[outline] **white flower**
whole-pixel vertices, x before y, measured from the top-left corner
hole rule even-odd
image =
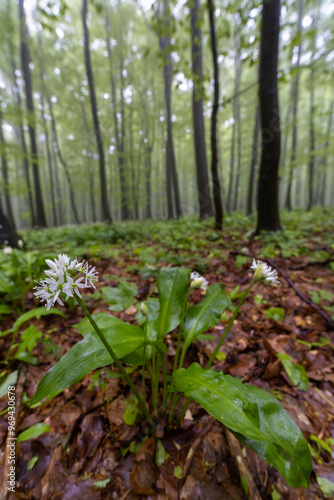
[[[13,248],[9,246],[5,246],[7,247],[4,247],[3,252],[3,254],[8,255],[12,255],[13,253]]]
[[[258,281],[265,280],[270,281],[274,283],[279,283],[277,276],[277,271],[272,269],[269,265],[261,261],[257,261],[253,258],[253,262],[250,268],[255,270],[254,275],[254,281]]]
[[[22,239],[19,239],[17,243],[18,243],[18,247],[21,249],[22,249],[24,244],[23,243]]]
[[[65,254],[61,254],[53,261],[46,258],[46,264],[51,268],[45,271],[47,278],[37,283],[35,296],[42,301],[46,301],[46,306],[47,310],[57,302],[62,305],[64,305],[59,296],[62,293],[66,295],[65,300],[76,295],[81,296],[79,289],[84,288],[95,287],[92,281],[97,281],[98,275],[94,267],[89,266],[88,263],[79,263],[77,259],[72,260]]]
[[[206,291],[208,285],[208,281],[202,276],[197,272],[195,270],[193,273],[192,271],[190,278],[192,281],[190,285],[190,289],[197,289],[199,288],[205,291]]]

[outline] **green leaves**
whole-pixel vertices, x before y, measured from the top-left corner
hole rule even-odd
[[[223,313],[230,302],[229,297],[225,291],[223,285],[217,283],[208,287],[205,298],[203,301],[191,307],[186,311],[183,331],[184,335],[184,350],[186,351],[191,343],[202,333],[218,324],[222,313]]]
[[[169,268],[165,267],[160,270],[157,281],[160,305],[160,335],[165,335],[174,329],[179,325],[181,316],[189,290],[189,282],[190,270],[182,268]]]
[[[38,423],[28,428],[19,434],[17,441],[20,442],[24,441],[38,437],[44,433],[50,431],[51,429],[48,424],[42,423]]]
[[[277,356],[280,360],[293,386],[297,386],[299,390],[303,391],[307,391],[309,388],[309,380],[305,368],[301,365],[292,362],[292,358],[285,353],[277,353]]]
[[[309,476],[312,469],[312,462],[308,445],[301,432],[289,415],[274,396],[256,387],[248,385],[243,385],[239,379],[211,370],[204,370],[198,364],[194,363],[187,369],[181,369],[175,372],[172,382],[174,388],[185,393],[199,403],[213,416],[229,428],[234,435],[244,444],[254,450],[260,458],[266,461],[278,470],[278,471],[292,487],[308,487]]]
[[[61,311],[56,308],[51,307],[48,311],[45,307],[39,307],[35,309],[33,309],[23,314],[18,318],[14,324],[13,329],[14,333],[17,333],[19,329],[25,322],[29,321],[34,318],[35,318],[39,319],[41,316],[45,316],[51,314],[56,314],[65,317],[65,314]]]
[[[94,369],[102,367],[112,363],[111,358],[96,333],[92,326],[90,326],[91,331],[87,332],[87,323],[81,322],[79,328],[86,333],[85,338],[72,347],[61,359],[58,363],[51,368],[41,380],[31,401],[32,406],[47,396],[53,395],[60,392],[64,389],[79,381]],[[144,331],[139,327],[128,324],[119,320],[116,322],[114,317],[100,313],[92,316],[101,329],[107,340],[118,358],[122,358],[134,350],[144,342]]]
[[[134,296],[138,293],[138,289],[135,284],[131,284],[125,281],[121,281],[118,288],[110,287],[102,287],[102,297],[105,303],[110,304],[109,309],[113,311],[121,311],[128,308],[132,306],[135,300]]]

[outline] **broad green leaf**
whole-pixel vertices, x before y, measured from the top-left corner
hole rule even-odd
[[[278,470],[278,471],[292,487],[308,487],[309,477],[312,467],[312,461],[308,445],[300,430],[286,411],[274,396],[256,387],[242,384],[239,379],[211,370],[204,370],[198,364],[194,363],[187,369],[176,370],[171,383],[175,389],[185,393],[199,403],[212,415],[229,428],[234,435],[244,444],[254,450],[260,457]]]
[[[105,287],[101,288],[102,293],[102,297],[105,303],[111,304],[109,309],[115,311],[121,311],[128,308],[133,305],[135,300],[134,296],[138,293],[138,287],[134,284],[130,284],[122,280],[118,288],[110,287]]]
[[[93,317],[100,329],[110,329],[116,326],[120,326],[124,325],[124,321],[123,321],[116,317],[110,314],[103,313],[93,314]],[[91,333],[95,333],[94,329],[87,317],[85,317],[81,322],[73,326],[73,328],[77,329],[83,337]]]
[[[23,314],[18,318],[14,324],[13,329],[14,333],[17,333],[19,329],[26,321],[30,321],[31,319],[35,318],[39,319],[41,316],[45,316],[51,314],[56,314],[65,317],[65,314],[61,311],[56,308],[51,308],[47,311],[45,307],[41,307],[34,309],[27,312]]]
[[[186,311],[184,323],[184,350],[187,350],[189,346],[200,334],[217,325],[223,312],[224,312],[230,301],[229,297],[225,291],[223,285],[217,283],[208,287],[205,298],[203,301],[191,307]]]
[[[13,386],[16,384],[18,376],[18,371],[16,370],[7,375],[3,371],[0,376],[0,398],[1,398],[6,395],[7,395],[9,386]]]
[[[86,335],[85,338],[76,344],[61,358],[59,362],[50,369],[42,379],[39,384],[36,392],[31,401],[32,406],[47,396],[57,392],[57,393],[79,381],[94,369],[102,367],[112,363],[111,358],[95,331]],[[139,327],[122,322],[119,324],[113,324],[111,328],[101,328],[107,340],[118,358],[122,358],[133,351],[143,343],[144,339],[144,331]],[[106,315],[109,319],[113,316]],[[97,316],[93,315],[94,320]]]
[[[4,273],[0,271],[0,293],[5,293],[10,292],[14,284],[8,277],[6,277]]]
[[[165,267],[160,270],[157,281],[160,305],[160,335],[164,335],[175,329],[179,325],[182,312],[189,289],[189,280],[190,272],[188,269],[180,268],[169,268]]]
[[[44,433],[50,431],[51,429],[48,424],[43,423],[39,423],[30,427],[19,434],[17,440],[19,442],[25,441],[31,439],[38,437]]]
[[[22,351],[24,352],[17,352],[14,357],[14,358],[27,363],[35,366],[39,364],[39,362],[38,358],[37,358],[28,352]]]
[[[38,461],[40,456],[36,455],[30,459],[27,465],[27,471],[29,471],[30,472],[34,467]]]
[[[18,350],[16,354],[21,353],[27,349],[30,354],[40,338],[42,337],[42,332],[36,329],[35,325],[30,325],[21,335],[21,342]]]
[[[293,386],[297,386],[299,390],[303,391],[307,391],[309,388],[309,380],[305,368],[301,365],[292,362],[292,358],[285,353],[277,353],[277,356],[280,360]]]

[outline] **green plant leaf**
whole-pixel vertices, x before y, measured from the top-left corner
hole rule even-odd
[[[79,381],[94,369],[102,367],[112,363],[111,358],[94,330],[87,334],[81,341],[76,344],[60,359],[58,363],[51,368],[41,380],[31,401],[32,406],[47,396],[57,393]],[[144,332],[140,327],[128,324],[120,320],[121,324],[116,324],[110,315],[104,315],[102,314],[92,315],[119,359],[133,351],[144,342]],[[111,327],[101,328],[101,324],[108,325],[108,321],[104,316],[110,319]]]
[[[326,498],[332,498],[332,496],[334,493],[334,482],[331,481],[323,477],[321,477],[318,475],[316,475],[316,479],[319,486],[321,490],[325,497]]]
[[[183,330],[184,336],[184,350],[187,350],[189,346],[200,334],[217,325],[220,319],[221,315],[229,304],[230,300],[228,295],[224,290],[223,285],[217,283],[208,287],[205,298],[202,302],[191,307],[186,311]]]
[[[292,358],[285,353],[277,353],[276,355],[280,360],[293,386],[297,386],[299,390],[306,391],[309,389],[309,380],[305,368],[301,365],[292,362]]]
[[[48,424],[42,423],[38,423],[26,429],[18,435],[17,441],[20,442],[35,438],[41,435],[46,432],[50,431],[51,429]]]
[[[26,321],[30,321],[31,319],[35,318],[39,319],[41,316],[45,316],[51,314],[56,314],[65,317],[65,314],[61,311],[56,308],[51,307],[48,311],[45,307],[39,307],[37,308],[29,311],[23,314],[18,318],[14,324],[13,329],[13,333],[17,333],[19,329]]]
[[[183,471],[182,467],[178,465],[174,467],[174,474],[173,472],[174,477],[179,478],[177,479],[182,479],[183,475]]]
[[[174,389],[185,393],[199,403],[212,415],[229,428],[234,435],[244,444],[254,450],[260,458],[266,461],[278,470],[278,471],[292,487],[308,487],[309,478],[312,468],[312,461],[308,445],[300,430],[286,411],[274,396],[256,387],[242,384],[240,380],[213,370],[204,370],[198,364],[194,363],[187,369],[180,369],[175,372],[172,379]]]
[[[125,423],[130,426],[135,424],[139,416],[142,415],[142,412],[138,406],[137,401],[134,395],[132,393],[125,401],[125,405],[126,409],[124,413],[123,414],[123,418]]]
[[[132,306],[135,300],[135,296],[138,292],[138,288],[135,284],[131,284],[125,281],[121,281],[118,288],[112,287],[103,287],[100,289],[102,292],[102,298],[105,303],[111,304],[109,309],[115,311],[121,311],[128,308]]]
[[[39,458],[39,457],[40,456],[36,455],[30,459],[27,465],[27,471],[31,471],[34,467],[37,462],[38,462]]]
[[[171,268],[163,267],[159,273],[157,283],[159,295],[160,307],[160,335],[164,335],[175,329],[179,325],[182,312],[189,289],[189,280],[190,272],[188,269],[180,268]]]
[[[11,314],[12,310],[12,307],[11,307],[7,305],[2,304],[1,306],[0,304],[0,315],[4,315]]]
[[[267,316],[275,321],[283,321],[285,312],[284,308],[276,307],[269,307],[271,308],[267,309],[265,313]]]
[[[160,439],[158,439],[157,442],[156,452],[155,461],[157,467],[160,467],[168,458],[170,456],[166,451]]]
[[[114,327],[119,327],[124,325],[124,321],[110,314],[102,313],[98,313],[93,315],[93,317],[100,329],[110,329]],[[87,317],[85,317],[81,322],[73,326],[73,328],[77,329],[82,336],[84,337],[89,334],[95,333],[95,331]]]
[[[6,374],[5,372],[2,372],[0,376],[0,398],[1,398],[6,395],[7,395],[9,386],[13,386],[16,384],[18,376],[18,371],[16,370],[7,375]]]

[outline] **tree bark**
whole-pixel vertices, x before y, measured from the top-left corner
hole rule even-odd
[[[280,152],[280,142],[281,138],[278,96],[278,86],[277,77],[280,22],[280,0],[264,0],[262,14],[259,80],[259,93],[261,120],[261,129],[262,149],[259,178],[257,207],[258,215],[256,235],[263,231],[274,231],[281,230],[279,215],[278,192],[278,175]]]
[[[250,172],[248,189],[247,206],[247,211],[246,213],[249,217],[253,212],[253,196],[254,198],[253,192],[254,188],[255,168],[257,164],[258,158],[258,140],[260,124],[260,109],[258,104],[256,108],[255,119],[255,123],[253,133],[252,158],[251,159]]]
[[[217,118],[219,107],[219,73],[218,60],[217,45],[215,25],[215,8],[213,0],[208,0],[207,5],[209,15],[210,25],[211,46],[214,72],[214,96],[211,120],[211,169],[213,185],[213,197],[215,209],[215,228],[222,231],[223,213],[223,209],[221,197],[220,182],[218,172],[218,157],[217,134]]]
[[[161,30],[158,31],[160,49],[163,53],[164,67],[163,65],[164,85],[164,89],[166,112],[167,135],[166,148],[166,175],[167,199],[168,219],[173,219],[173,206],[172,187],[174,192],[176,217],[182,217],[181,205],[174,147],[172,125],[172,113],[171,109],[172,97],[172,86],[173,72],[170,48],[171,37],[169,31],[170,15],[168,11],[168,5],[167,0],[163,0],[162,5],[162,12],[161,14],[158,1],[158,8],[156,12],[157,19],[161,22]]]
[[[329,149],[331,129],[333,121],[334,101],[333,99],[330,106],[329,118],[328,121],[327,132],[326,136],[327,138],[323,146],[322,156],[319,165],[323,171],[322,174],[322,180],[320,198],[320,204],[325,207],[326,189],[327,167],[328,149]]]
[[[309,133],[310,147],[308,169],[308,203],[307,210],[310,211],[313,205],[313,183],[314,179],[315,157],[314,155],[315,151],[315,139],[314,120],[315,106],[314,91],[315,93],[314,84],[314,67],[313,64],[311,68],[310,83],[310,128]]]
[[[8,167],[6,147],[2,126],[3,124],[3,120],[1,108],[0,109],[0,143],[2,146],[1,156],[2,172],[4,182],[3,186],[3,190],[5,201],[7,215],[9,223],[14,230],[15,228],[15,222],[12,209],[9,188],[9,182]]]
[[[71,206],[76,224],[80,224],[80,220],[78,215],[72,183],[70,175],[67,164],[62,156],[61,151],[59,145],[57,132],[55,120],[53,112],[51,100],[48,102],[51,118],[51,122],[54,148],[56,151],[59,159],[64,168],[65,173],[69,188],[70,194],[70,200]]]
[[[299,69],[302,50],[301,34],[302,30],[303,8],[303,0],[299,0],[298,7],[298,15],[297,36],[299,36],[299,43],[297,47],[296,73],[292,81],[291,95],[292,109],[293,132],[292,133],[292,144],[290,162],[290,167],[289,171],[287,192],[285,206],[290,212],[292,208],[292,191],[293,175],[296,165],[296,152],[298,139],[297,136],[298,129],[297,128],[298,101],[299,89],[300,69]]]
[[[192,61],[193,83],[193,122],[195,147],[196,165],[197,183],[199,202],[200,214],[201,220],[213,215],[208,174],[205,139],[203,108],[202,90],[203,80],[202,53],[202,34],[199,26],[200,20],[200,0],[191,0],[190,15],[191,13],[191,47]]]
[[[100,174],[101,198],[102,218],[108,223],[112,222],[109,206],[107,192],[107,184],[103,143],[102,135],[100,127],[97,109],[97,104],[95,90],[94,80],[91,63],[89,45],[89,34],[86,21],[87,15],[87,0],[83,0],[82,14],[82,18],[84,34],[84,56],[88,81],[94,128],[99,158]]]
[[[33,98],[31,78],[29,65],[30,59],[29,49],[26,40],[28,37],[28,30],[26,24],[24,8],[24,0],[19,0],[20,33],[21,38],[20,42],[22,69],[25,86],[26,105],[29,116],[29,134],[31,146],[31,153],[33,172],[36,206],[36,222],[39,227],[46,227],[47,225],[45,214],[41,187],[40,183],[38,159],[38,153],[36,139],[36,131]]]

